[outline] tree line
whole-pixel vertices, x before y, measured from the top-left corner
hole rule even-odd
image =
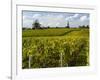
[[[35,20],[32,24],[32,28],[24,28],[26,27],[22,28],[23,30],[28,29],[44,29],[53,28],[49,26],[45,27],[41,27],[41,25],[39,21],[37,20]],[[83,26],[79,26],[78,28],[89,28],[89,25],[81,25]],[[68,21],[66,26],[64,27],[67,28],[71,28],[69,24],[69,21]],[[54,28],[60,28],[62,27],[57,27],[57,26]]]

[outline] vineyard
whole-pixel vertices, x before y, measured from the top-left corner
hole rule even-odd
[[[22,35],[22,67],[23,69],[32,68],[45,68],[60,67],[64,67],[81,66],[88,66],[89,64],[89,29],[71,28],[64,28],[58,29],[60,28],[55,28],[53,29],[43,29],[27,30],[23,30]]]

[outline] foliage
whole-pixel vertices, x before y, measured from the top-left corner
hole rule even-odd
[[[39,31],[39,33],[37,30],[37,33],[39,37],[34,36],[34,38],[32,34],[32,37],[23,37],[22,40],[22,67],[25,69],[29,68],[28,64],[29,56],[31,56],[31,68],[44,68],[57,67],[61,67],[78,66],[84,66],[89,65],[88,58],[89,60],[89,38],[88,38],[89,36],[88,29],[61,29],[63,30],[59,29],[55,29],[57,30],[53,29],[55,30],[54,35],[55,36],[57,37],[50,36],[54,34],[47,32],[43,33]],[[48,33],[46,34],[49,37],[44,37],[43,34],[45,35],[45,33]],[[61,31],[63,35],[64,34],[64,35],[60,36],[57,35],[59,34],[61,35]],[[67,33],[65,34],[63,33],[64,31],[66,32],[67,30]],[[56,31],[59,30],[59,33]],[[40,33],[40,35],[38,34]]]
[[[34,20],[36,21],[31,25],[33,26],[32,29],[40,29],[40,27],[41,29],[40,24],[38,20]]]
[[[22,38],[23,37],[41,37],[41,36],[45,37],[52,36],[50,37],[57,36],[63,36],[65,34],[70,32],[74,30],[74,29],[60,28],[52,28],[48,29],[42,29],[28,30],[23,30]],[[75,31],[79,30],[80,29],[76,29]]]
[[[89,25],[81,25],[83,26],[79,26],[79,28],[89,28]]]

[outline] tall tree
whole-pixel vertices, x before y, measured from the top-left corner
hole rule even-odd
[[[40,25],[39,21],[37,20],[36,19],[34,23],[33,21],[32,28],[33,29],[40,29],[41,28]]]
[[[89,28],[89,25],[87,25],[86,28]]]
[[[69,22],[68,20],[66,28],[70,28],[69,23]]]

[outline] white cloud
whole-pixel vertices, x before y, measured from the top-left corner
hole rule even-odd
[[[38,18],[42,15],[39,14],[35,14],[31,17],[34,18]]]
[[[71,16],[65,18],[66,21],[71,20],[74,18]]]
[[[89,18],[87,14],[85,15],[86,14],[74,13],[69,14],[71,13],[66,14],[68,13],[65,14],[64,12],[64,14],[60,13],[47,13],[43,12],[45,13],[39,12],[41,13],[37,12],[38,13],[31,12],[33,13],[25,14],[23,16],[23,26],[26,27],[32,27],[32,23],[37,19],[38,19],[41,25],[41,26],[48,27],[46,26],[54,27],[58,26],[56,27],[65,27],[67,25],[67,21],[70,21],[70,23],[69,23],[71,27],[75,27],[79,25],[88,24],[88,21],[83,21],[85,20],[89,20]]]
[[[79,15],[80,14],[75,14],[74,13],[73,18],[77,18]]]
[[[78,17],[79,15],[80,14],[75,14],[73,15],[68,17],[67,16],[65,20],[68,20],[66,21],[71,20],[72,20]]]
[[[39,19],[39,23],[40,21],[41,25],[46,27],[47,26],[53,26],[51,27],[55,26],[59,26],[57,27],[61,26],[63,26],[67,23],[66,22],[63,15],[55,15],[49,14],[47,15],[41,16]],[[63,24],[64,25],[62,25],[62,24]]]
[[[80,21],[84,21],[88,19],[87,16],[82,16],[81,18],[80,16]]]
[[[63,15],[54,16],[58,19],[60,19],[64,17]]]
[[[58,26],[61,24],[59,23],[54,24],[57,26]]]
[[[29,19],[27,20],[32,19],[32,17],[28,15],[23,15],[23,20],[26,20]]]
[[[24,20],[23,21],[23,27],[32,27],[32,22],[34,21],[30,19],[26,19]]]

